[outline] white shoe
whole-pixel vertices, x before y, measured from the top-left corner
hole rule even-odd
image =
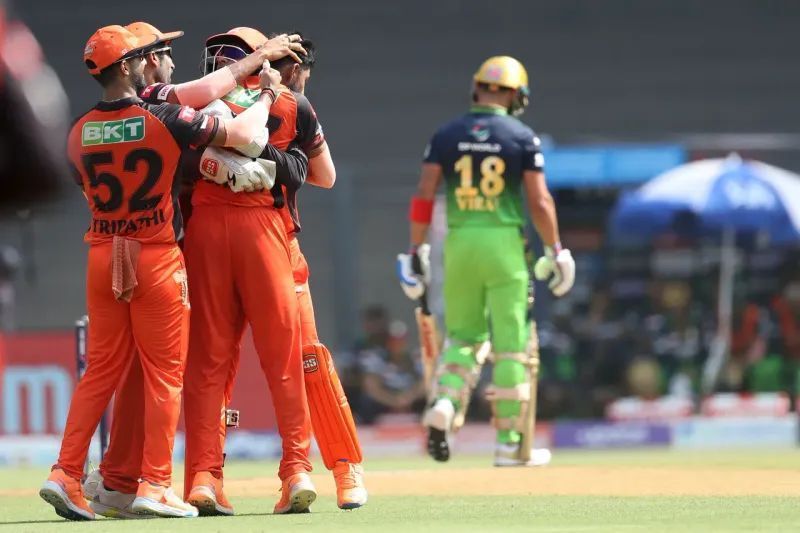
[[[449,460],[450,456],[450,433],[455,415],[455,408],[451,400],[444,398],[439,398],[425,413],[423,417],[423,425],[428,428],[428,436],[427,447],[429,455],[436,460],[442,462]]]
[[[93,469],[82,483],[82,487],[85,498],[92,501],[98,493],[98,487],[103,487],[104,479],[99,469]]]
[[[349,510],[358,508],[366,504],[368,498],[368,494],[364,484],[363,474],[364,472],[362,465],[340,461],[333,467],[333,472],[337,493],[337,504],[340,509]]]
[[[138,514],[132,510],[132,504],[136,497],[136,494],[129,494],[107,489],[101,484],[97,490],[97,494],[92,499],[89,504],[90,508],[97,514],[112,518],[135,519],[150,518],[150,516]]]
[[[185,502],[178,497],[171,488],[157,485],[153,485],[146,481],[141,481],[135,498],[130,507],[131,511],[140,515],[153,516],[169,518],[192,518],[197,517],[199,513],[197,508]]]
[[[309,475],[305,473],[297,473],[282,481],[281,498],[274,507],[273,514],[286,514],[305,513],[310,512],[309,507],[316,499],[317,493]]]
[[[550,463],[552,455],[549,449],[544,448],[531,450],[531,459],[526,462],[519,459],[519,444],[503,443],[497,443],[495,449],[494,466],[502,467],[505,466],[543,466]]]

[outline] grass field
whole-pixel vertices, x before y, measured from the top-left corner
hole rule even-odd
[[[279,494],[275,463],[237,462],[226,468],[226,491],[236,508],[237,517],[176,520],[118,521],[103,519],[90,523],[65,523],[38,496],[38,486],[47,474],[46,469],[0,469],[0,531],[141,531],[143,527],[148,531],[335,531],[384,533],[389,532],[537,531],[550,532],[592,531],[609,532],[648,531],[800,531],[800,451],[697,452],[639,451],[635,452],[557,452],[549,467],[533,469],[491,468],[487,457],[458,457],[443,465],[421,458],[372,461],[366,464],[370,501],[363,509],[347,512],[336,509],[332,479],[318,466],[314,478],[321,495],[308,515],[274,516],[269,513]]]

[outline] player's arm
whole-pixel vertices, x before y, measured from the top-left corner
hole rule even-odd
[[[529,212],[534,225],[545,246],[554,247],[560,240],[554,200],[546,184],[544,172],[539,170],[526,170],[523,174],[523,183]]]
[[[416,195],[411,198],[409,213],[410,233],[410,244],[409,253],[397,255],[397,272],[403,291],[410,299],[415,300],[423,297],[430,279],[429,245],[425,244],[428,232],[432,219],[435,195],[443,176],[443,170],[440,161],[439,135],[436,134],[426,148]]]
[[[246,78],[258,70],[265,61],[275,61],[289,55],[296,61],[301,62],[298,53],[306,54],[301,45],[299,36],[295,35],[290,36],[283,34],[269,40],[257,50],[239,61],[208,74],[202,78],[175,85],[155,84],[145,89],[142,95],[145,99],[151,96],[159,102],[175,103],[199,109],[207,105],[212,101],[222,97],[233,89]]]
[[[293,93],[297,102],[297,110],[296,129],[298,133],[296,140],[308,157],[309,161],[308,176],[307,182],[318,187],[327,188],[333,187],[336,179],[336,170],[332,158],[330,149],[325,139],[320,122],[310,102],[303,94]]]
[[[544,244],[544,255],[538,259],[534,267],[534,276],[540,280],[550,280],[548,285],[555,296],[563,296],[573,287],[575,278],[575,264],[570,251],[561,247],[555,203],[545,181],[544,166],[544,158],[540,151],[540,143],[538,138],[531,132],[522,139],[523,165],[523,185],[530,215],[537,232]]]
[[[413,252],[426,241],[429,227],[432,219],[434,199],[435,195],[443,176],[443,171],[441,161],[441,136],[438,131],[431,139],[424,152],[422,168],[416,194],[411,200],[409,212],[411,252]]]
[[[278,149],[269,143],[265,148],[260,157],[267,160],[275,162],[276,166],[276,173],[275,177],[277,182],[292,190],[297,190],[306,182],[308,173],[309,163],[308,157],[305,153],[299,146],[295,145],[290,146],[285,152]]]
[[[422,165],[421,174],[416,195],[412,198],[409,212],[410,228],[410,242],[412,250],[423,244],[426,240],[432,217],[435,194],[442,180],[443,172],[440,163],[426,163]]]
[[[221,146],[232,147],[250,144],[258,135],[262,133],[269,117],[269,110],[276,97],[277,89],[280,84],[280,74],[267,63],[259,75],[261,86],[265,89],[254,104],[233,119],[225,119],[219,120],[219,125],[213,137],[208,144],[212,146]]]
[[[323,188],[333,188],[336,178],[336,170],[332,158],[330,150],[326,142],[324,142],[321,151],[311,159],[309,161],[309,170],[308,183]]]

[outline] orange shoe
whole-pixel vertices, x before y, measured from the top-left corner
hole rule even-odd
[[[180,499],[174,492],[171,487],[167,487],[153,484],[144,480],[139,483],[136,497],[131,505],[131,510],[137,514],[170,518],[190,518],[197,517],[199,513],[197,509]]]
[[[229,516],[234,516],[234,510],[232,506],[225,497],[223,490],[223,481],[217,478],[209,472],[198,472],[195,476],[191,491],[187,501],[190,504],[197,507],[201,516],[216,516],[220,515]]]
[[[52,470],[39,492],[40,497],[54,507],[58,515],[69,520],[95,520],[95,515],[89,506],[83,494],[80,481],[70,477],[61,468],[57,468]]]
[[[334,478],[337,490],[337,504],[340,509],[355,509],[364,505],[367,501],[367,492],[364,485],[363,476],[363,468],[360,464],[350,463],[343,461],[337,463],[333,470]]]
[[[274,508],[274,514],[281,514],[304,513],[309,512],[309,507],[315,500],[317,495],[316,490],[308,474],[304,473],[297,473],[283,480],[281,489],[282,493],[281,498]]]

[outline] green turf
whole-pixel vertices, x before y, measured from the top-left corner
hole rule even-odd
[[[36,489],[46,474],[46,469],[36,468],[0,469],[0,531],[195,531],[330,531],[384,533],[399,531],[426,532],[503,531],[583,532],[672,531],[791,531],[800,529],[800,501],[789,497],[678,497],[522,496],[459,497],[375,496],[365,508],[348,512],[338,511],[329,495],[316,503],[311,515],[274,516],[269,513],[274,502],[273,495],[262,498],[236,498],[237,517],[187,520],[151,520],[146,522],[101,520],[91,523],[68,523],[58,518],[49,506],[34,495],[16,496],[12,491]],[[554,465],[647,466],[697,466],[725,468],[739,467],[797,469],[800,465],[800,453],[792,451],[746,452],[661,452],[626,452],[558,453],[554,458]],[[488,465],[487,458],[459,458],[443,466],[423,459],[395,460],[375,460],[368,463],[368,471],[406,469],[438,469],[445,475],[450,468],[474,468]],[[238,462],[226,467],[226,477],[243,479],[270,476],[275,473],[275,463],[256,463]]]

